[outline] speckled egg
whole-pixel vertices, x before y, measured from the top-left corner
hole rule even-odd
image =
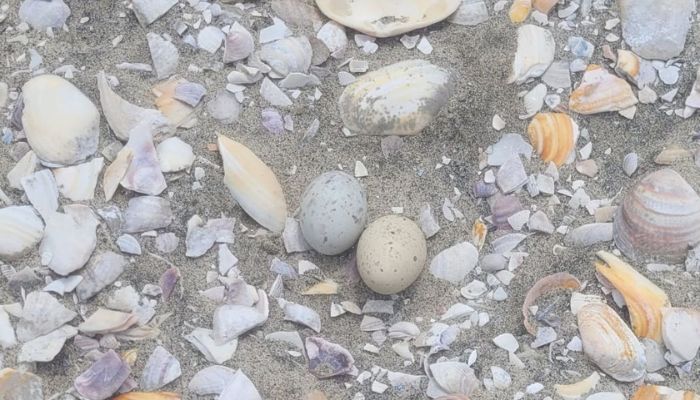
[[[360,184],[354,177],[339,171],[332,171],[323,174],[313,180],[306,189],[301,199],[299,218],[302,233],[308,244],[314,249],[320,253],[328,255],[337,255],[347,250],[354,245],[361,234],[367,222],[367,202],[365,193]]]
[[[427,247],[424,235],[420,228],[411,220],[399,215],[387,215],[369,224],[360,238],[357,248],[357,265],[359,273],[366,285],[375,292],[382,294],[395,294],[407,288],[417,279],[425,266],[427,255]]]

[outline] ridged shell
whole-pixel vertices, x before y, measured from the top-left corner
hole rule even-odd
[[[99,308],[82,323],[77,328],[82,332],[90,335],[97,334],[102,334],[119,332],[123,332],[133,325],[138,321],[138,317],[134,314],[115,311],[103,308]]]
[[[615,312],[612,308],[604,304],[591,303],[583,307],[577,314],[579,332],[583,345],[584,353],[602,370],[615,379],[622,382],[632,382],[642,378],[645,374],[646,359],[643,346],[624,322]]]
[[[144,390],[154,390],[159,389],[178,378],[181,374],[181,368],[178,360],[162,346],[157,346],[148,359],[141,376],[139,387]]]
[[[311,64],[312,54],[312,49],[309,40],[304,36],[300,36],[281,39],[271,43],[264,44],[257,53],[260,59],[272,68],[273,73],[278,77],[282,78],[293,72],[307,73]]]
[[[574,150],[579,134],[579,130],[578,126],[569,115],[561,113],[539,113],[533,119],[528,127],[528,135],[533,146],[544,162],[553,161],[558,167],[566,162]]]
[[[449,72],[424,60],[407,60],[367,73],[345,88],[339,100],[340,115],[346,128],[357,135],[417,135],[436,117],[440,110],[447,102],[451,94],[451,78]]]
[[[603,262],[595,262],[596,271],[607,279],[622,295],[629,310],[632,329],[638,338],[648,338],[661,342],[662,308],[671,306],[669,300],[665,292],[638,272],[631,266],[612,254],[601,250],[597,255]]]
[[[24,106],[22,117],[22,122],[27,139],[32,149],[41,160],[53,165],[72,165],[80,162],[96,152],[98,148],[100,116],[97,108],[88,97],[70,82],[60,77],[46,74],[35,77],[25,83],[22,89]]]
[[[243,145],[224,136],[218,136],[218,147],[223,161],[224,173],[224,182],[230,191],[233,197],[246,213],[262,226],[274,232],[279,233],[283,231],[287,216],[287,206],[282,188],[273,171],[249,149]]]
[[[509,17],[512,23],[520,23],[524,21],[529,15],[532,8],[532,0],[514,0],[510,8],[509,13]]]
[[[0,259],[5,260],[10,260],[21,256],[38,244],[43,237],[44,225],[42,221],[31,206],[13,206],[0,209]]]
[[[431,364],[429,367],[433,379],[441,391],[447,394],[458,394],[469,395],[477,389],[480,385],[479,381],[476,377],[472,368],[465,363],[448,361]]]
[[[664,262],[673,263],[681,262],[685,259],[688,249],[700,243],[700,198],[693,188],[678,173],[671,169],[663,169],[647,175],[636,184],[625,197],[621,205],[617,210],[614,222],[614,238],[616,246],[628,257],[635,260],[657,259]]]
[[[363,0],[316,0],[319,9],[329,18],[341,24],[371,36],[378,37],[390,37],[431,25],[445,19],[457,10],[462,0],[388,0],[383,1]]]
[[[570,110],[581,114],[593,114],[612,111],[620,111],[628,108],[638,103],[630,85],[625,80],[614,75],[609,72],[604,68],[598,65],[593,64],[588,66],[584,74],[580,85],[572,92],[569,102],[569,106]]]
[[[637,171],[638,167],[639,159],[637,153],[632,152],[624,156],[622,168],[626,175],[630,177]]]
[[[507,83],[513,83],[520,84],[525,83],[528,79],[542,76],[553,61],[556,47],[554,39],[551,33],[547,30],[534,25],[524,25],[518,28],[517,48],[512,67],[512,71]]]
[[[652,385],[644,385],[637,390],[629,400],[700,400],[700,395],[691,391],[678,391],[668,387]]]

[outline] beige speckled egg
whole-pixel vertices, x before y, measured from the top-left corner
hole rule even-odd
[[[427,255],[427,247],[424,235],[420,228],[411,220],[399,215],[389,215],[380,218],[369,225],[361,235],[357,248],[357,265],[359,273],[366,285],[375,292],[382,294],[395,294],[407,288],[416,280],[425,266]]]

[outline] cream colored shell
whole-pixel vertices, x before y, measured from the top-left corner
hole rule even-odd
[[[396,215],[389,215],[378,219],[370,224],[363,233],[358,243],[357,250],[357,265],[359,273],[366,285],[375,292],[382,294],[395,294],[407,288],[417,279],[425,266],[427,255],[427,247],[424,235],[418,226],[412,221],[404,217]]]
[[[343,25],[374,37],[390,37],[428,26],[443,20],[455,12],[462,2],[461,0],[316,0],[319,9],[328,17]]]

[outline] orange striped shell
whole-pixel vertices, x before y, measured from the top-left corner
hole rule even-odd
[[[547,162],[552,161],[558,166],[564,164],[575,146],[576,141],[578,137],[578,127],[571,117],[562,113],[537,113],[527,128],[530,141],[543,161]]]

